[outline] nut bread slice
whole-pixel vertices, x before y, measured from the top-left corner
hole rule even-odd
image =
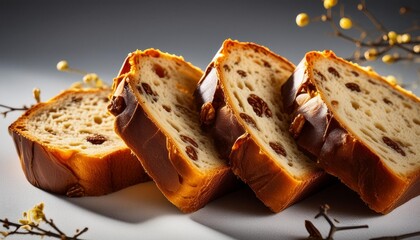
[[[137,51],[130,54],[123,65],[119,75],[114,81],[112,100],[108,110],[116,116],[115,123],[115,130],[139,158],[147,172],[167,199],[184,212],[192,212],[198,210],[210,201],[233,187],[236,180],[225,160],[220,158],[212,143],[211,137],[201,131],[198,112],[194,101],[193,94],[198,81],[202,75],[202,71],[179,57],[153,49],[142,51]]]
[[[295,66],[287,60],[273,53],[268,49],[253,43],[235,41],[227,39],[207,69],[207,73],[200,82],[196,94],[198,101],[202,104],[201,113],[201,120],[203,127],[212,133],[215,139],[215,143],[223,156],[230,156],[231,165],[233,172],[249,185],[259,199],[274,212],[279,212],[316,189],[325,179],[325,174],[306,156],[298,148],[288,131],[290,123],[288,114],[284,112],[280,94],[281,86],[293,72]]]
[[[396,86],[392,85],[375,73],[367,71],[338,57],[331,51],[307,53],[293,75],[283,87],[283,93],[285,105],[293,114],[294,121],[291,126],[291,130],[300,146],[317,157],[319,165],[329,173],[338,177],[344,183],[359,194],[361,198],[373,210],[385,214],[412,198],[420,194],[420,107],[419,98]]]
[[[24,173],[31,184],[46,191],[71,197],[94,196],[107,194],[135,184],[149,180],[140,163],[125,144],[113,131],[113,116],[108,113],[106,108],[109,100],[110,89],[102,89],[80,90],[71,89],[63,92],[46,102],[39,103],[28,110],[9,127],[9,132],[13,138],[21,163]]]

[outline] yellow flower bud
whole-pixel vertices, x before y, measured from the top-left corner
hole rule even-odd
[[[67,71],[69,68],[68,62],[64,60],[63,60],[59,62],[58,61],[56,68],[57,66],[57,70],[62,71]]]
[[[341,17],[339,24],[341,28],[347,30],[347,29],[351,29],[352,27],[352,20],[349,18],[343,17],[342,19]]]
[[[300,27],[304,27],[309,24],[310,20],[308,14],[304,13],[301,13],[296,16],[296,24]]]
[[[20,219],[19,222],[20,224],[25,225],[29,224],[29,221],[26,219]]]
[[[23,225],[18,228],[23,229],[28,231],[31,231],[32,229],[33,228],[29,225]]]
[[[400,35],[401,37],[400,36],[401,40],[401,43],[409,43],[411,40],[411,35],[407,33]]]
[[[389,31],[387,35],[389,40],[393,40],[394,42],[398,40],[397,39],[398,34],[394,31]]]
[[[395,58],[391,55],[387,54],[383,56],[382,59],[383,62],[389,64],[393,63],[395,60]]]
[[[418,45],[420,44],[416,45],[413,47],[413,51],[416,53],[420,53],[420,45]]]
[[[378,54],[376,49],[372,48],[364,52],[364,56],[366,60],[371,61],[376,60],[377,54]]]
[[[33,96],[35,99],[38,104],[41,100],[40,98],[41,90],[38,88],[34,88],[33,91]]]
[[[324,3],[324,8],[327,9],[329,9],[333,7],[337,4],[338,0],[324,0],[323,5]]]
[[[87,84],[95,84],[97,80],[99,77],[98,78],[97,74],[93,73],[90,73],[86,74],[83,78],[83,82],[85,82]]]

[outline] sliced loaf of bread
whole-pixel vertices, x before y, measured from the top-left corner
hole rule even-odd
[[[194,101],[193,94],[198,81],[202,75],[202,71],[186,62],[182,58],[152,49],[137,51],[130,54],[123,65],[119,75],[114,81],[112,101],[109,106],[109,111],[115,115],[115,130],[139,158],[148,173],[168,200],[184,212],[192,212],[197,210],[214,198],[225,192],[234,186],[235,178],[225,160],[221,159],[212,143],[212,139],[200,129],[199,114]]]
[[[280,93],[281,87],[293,72],[295,66],[287,60],[273,53],[268,49],[253,43],[226,40],[208,67],[205,75],[200,82],[195,95],[201,104],[201,122],[204,128],[211,132],[215,139],[215,143],[223,156],[229,156],[233,172],[252,188],[258,198],[274,212],[279,212],[316,189],[325,179],[325,174],[306,156],[299,150],[293,138],[289,133],[290,119],[288,114],[284,112]]]
[[[110,89],[92,89],[90,90],[67,90],[46,102],[39,103],[27,111],[8,128],[13,139],[20,158],[23,170],[29,182],[37,187],[53,193],[66,195],[70,197],[93,196],[106,194],[145,181],[149,179],[138,160],[124,143],[113,131],[113,121],[114,117],[107,112]]]
[[[361,68],[338,57],[331,51],[307,53],[293,75],[283,87],[283,93],[285,106],[293,115],[294,120],[291,126],[291,130],[300,146],[317,157],[319,165],[329,173],[336,176],[349,187],[360,194],[361,198],[374,210],[381,213],[387,213],[412,198],[420,194],[420,105],[419,98],[405,91],[397,86],[392,85],[373,72],[368,72]]]

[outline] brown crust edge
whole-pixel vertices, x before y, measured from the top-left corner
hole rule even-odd
[[[322,170],[304,180],[297,180],[285,171],[267,156],[249,135],[246,133],[234,143],[231,155],[231,165],[233,172],[249,185],[259,199],[273,212],[279,212],[296,202],[319,190],[330,179]]]
[[[296,102],[300,89],[308,87],[304,85],[311,84],[311,78],[306,71],[306,67],[309,55],[314,52],[311,52],[306,55],[293,74],[282,88],[283,93],[285,106],[293,115],[296,118],[298,114],[304,114],[305,122],[303,130],[296,135],[296,140],[300,147],[318,157],[317,161],[321,167],[330,174],[338,177],[347,186],[358,193],[363,201],[373,210],[379,213],[385,214],[390,212],[397,207],[414,197],[420,194],[420,174],[413,176],[409,179],[402,179],[397,177],[391,170],[387,168],[375,154],[343,128],[337,120],[332,115],[327,105],[323,101],[321,92],[320,96],[309,94],[311,99],[303,103]],[[349,63],[340,58],[336,57],[334,53],[330,51],[323,52],[327,57],[332,57],[342,62],[349,64]],[[400,91],[398,87],[388,84],[392,87],[398,90],[408,97],[418,100],[415,96],[405,91]],[[374,78],[386,82],[383,78],[374,73],[368,72]],[[313,113],[304,109],[317,109]],[[360,69],[357,65],[351,64],[355,69]],[[304,141],[311,138],[311,141]],[[316,101],[309,101],[316,99]]]
[[[119,97],[123,98],[126,106],[122,112],[117,114],[115,121],[115,131],[120,136],[136,155],[150,176],[155,182],[157,186],[169,201],[185,213],[193,212],[203,207],[210,201],[233,189],[236,184],[236,179],[228,166],[212,171],[204,173],[200,173],[194,170],[189,161],[183,158],[179,150],[149,117],[138,102],[134,92],[136,88],[129,78],[132,73],[122,71],[120,76],[114,80],[114,95],[112,101]],[[141,54],[148,54],[158,50],[147,50]],[[126,66],[127,63],[133,55],[129,55],[123,66]],[[128,69],[127,66],[122,69]]]
[[[90,156],[60,149],[54,149],[38,142],[29,135],[24,133],[17,127],[21,121],[25,120],[34,112],[41,108],[48,106],[48,102],[55,101],[69,94],[81,92],[94,92],[99,90],[66,90],[48,101],[36,105],[27,111],[13,123],[9,127],[9,133],[13,139],[20,161],[22,169],[28,181],[36,187],[55,194],[65,195],[69,197],[98,196],[108,194],[132,185],[150,180],[148,176],[135,156],[131,153],[130,149],[126,148],[115,151],[103,156]]]
[[[271,52],[268,48],[262,47],[253,43],[241,43],[228,39],[223,44],[221,49],[207,68],[206,73],[200,81],[195,95],[197,102],[203,106],[209,102],[216,112],[214,120],[209,124],[204,124],[202,121],[203,128],[210,132],[215,139],[215,143],[220,153],[224,157],[229,156],[232,170],[243,181],[249,185],[259,199],[269,208],[274,212],[279,212],[299,200],[316,191],[329,180],[325,173],[321,170],[303,182],[296,180],[270,159],[246,131],[247,126],[242,125],[238,118],[231,109],[230,104],[226,99],[219,78],[220,74],[218,69],[223,57],[225,48],[231,44],[245,44],[271,55],[284,61],[294,68],[294,65],[285,59]]]

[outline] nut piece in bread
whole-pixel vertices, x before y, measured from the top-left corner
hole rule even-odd
[[[377,74],[365,70],[338,57],[331,51],[323,52],[309,52],[298,66],[293,75],[282,88],[285,106],[293,115],[296,122],[299,117],[302,126],[298,127],[292,125],[291,129],[300,147],[317,157],[319,165],[329,173],[337,177],[344,183],[359,194],[361,198],[374,211],[385,214],[412,198],[420,194],[420,105],[419,98],[396,86],[390,84]]]
[[[287,60],[273,53],[267,48],[251,43],[226,40],[207,69],[206,74],[200,82],[195,95],[201,104],[201,124],[215,137],[215,144],[223,156],[229,156],[233,172],[249,185],[259,199],[274,212],[279,212],[317,189],[326,179],[324,172],[317,168],[313,162],[299,150],[288,130],[290,125],[289,116],[284,112],[280,92],[282,84],[286,81],[293,72],[295,66]]]
[[[193,98],[193,93],[202,74],[201,70],[186,62],[182,58],[153,49],[143,51],[137,51],[130,54],[123,65],[119,75],[114,81],[112,101],[109,106],[109,111],[115,115],[115,130],[138,157],[147,172],[167,199],[184,212],[192,212],[201,208],[211,200],[232,188],[235,184],[235,178],[225,160],[220,158],[212,143],[212,139],[200,129],[199,114]]]
[[[39,103],[27,111],[9,127],[9,132],[13,138],[26,177],[31,184],[46,191],[71,197],[92,196],[104,195],[141,182],[149,180],[140,163],[125,144],[113,131],[113,117],[107,111],[110,89],[92,89],[90,90],[67,90],[46,102]]]

